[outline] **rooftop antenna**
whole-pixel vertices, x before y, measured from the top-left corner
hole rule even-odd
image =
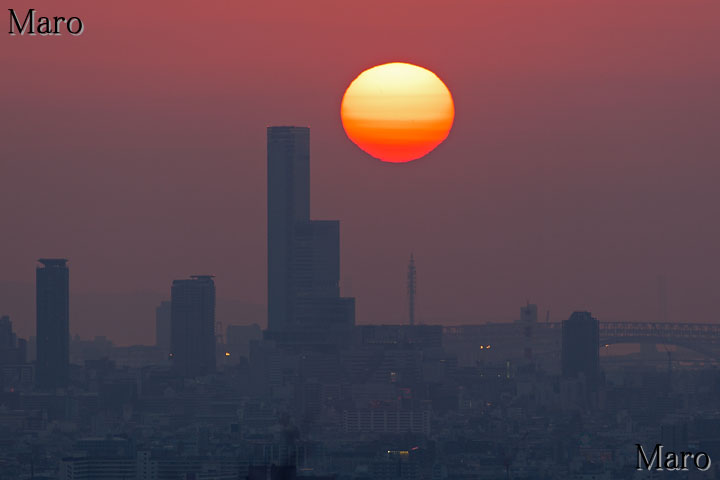
[[[416,283],[416,270],[413,253],[411,253],[409,262],[408,266],[407,279],[407,288],[409,307],[409,325],[415,325],[415,305]]]

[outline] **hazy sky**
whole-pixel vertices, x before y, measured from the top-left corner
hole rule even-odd
[[[86,34],[51,38],[0,36],[0,259],[0,281],[32,285],[37,257],[69,257],[73,293],[150,291],[169,295],[170,280],[192,274],[215,273],[220,297],[257,304],[266,302],[265,127],[276,123],[311,126],[312,214],[317,219],[341,219],[342,273],[345,292],[356,296],[359,323],[396,322],[405,316],[405,268],[412,249],[418,267],[418,319],[451,323],[513,319],[527,298],[559,321],[576,309],[589,309],[601,320],[656,320],[658,273],[667,277],[669,318],[676,321],[715,321],[720,265],[720,165],[720,1],[676,0],[288,1],[3,1],[21,13],[32,6],[41,15],[81,16]],[[365,68],[390,61],[410,61],[435,71],[450,88],[456,103],[455,126],[447,141],[428,157],[405,165],[384,164],[365,155],[345,137],[338,114],[344,88]],[[138,311],[122,324],[110,316],[72,317],[71,330],[84,336],[107,335],[123,343],[153,341],[153,311]],[[23,336],[34,332],[33,304],[13,319]],[[243,318],[224,318],[225,323],[243,323]]]

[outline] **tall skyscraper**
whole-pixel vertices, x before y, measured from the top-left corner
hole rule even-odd
[[[599,325],[598,320],[591,316],[590,312],[578,311],[572,314],[568,320],[562,322],[562,345],[561,360],[563,376],[574,378],[582,374],[590,386],[595,386],[599,376]]]
[[[12,323],[9,316],[3,315],[5,316],[0,316],[0,349],[5,348],[10,348],[15,346],[16,338],[12,327]]]
[[[417,275],[413,252],[411,253],[407,273],[407,283],[408,305],[409,325],[415,325],[415,303]]]
[[[293,291],[292,278],[293,250],[296,225],[309,222],[310,206],[310,185],[309,162],[310,133],[308,127],[286,127],[267,127],[267,182],[268,276],[268,331],[282,331],[292,324]]]
[[[172,282],[171,297],[171,359],[174,372],[178,375],[185,377],[192,377],[204,375],[213,372],[216,366],[215,347],[215,287],[213,276],[207,275],[195,275],[188,279],[176,280]]]
[[[40,259],[41,266],[36,269],[36,336],[37,348],[36,379],[39,388],[50,389],[67,386],[69,379],[69,272],[66,259]]]
[[[169,353],[171,345],[171,301],[162,301],[160,305],[156,309],[156,346],[165,353]]]
[[[297,224],[295,228],[290,274],[292,279],[292,290],[295,297],[324,297],[331,298],[340,296],[339,285],[340,268],[339,249],[339,221],[324,221],[313,220]]]
[[[340,251],[339,220],[311,220],[296,225],[291,269],[292,283],[292,330],[307,332],[311,329],[323,330],[354,325],[354,299],[340,297],[339,279],[340,275]]]
[[[268,215],[268,337],[282,341],[288,340],[302,343],[317,340],[329,331],[354,325],[354,299],[340,297],[339,281],[340,275],[340,243],[339,220],[310,220],[309,129],[305,127],[268,127],[267,135]]]
[[[525,306],[521,307],[521,312],[519,322],[522,328],[523,340],[523,357],[526,362],[531,362],[533,357],[532,350],[533,335],[538,319],[538,314],[537,305],[528,303]]]
[[[0,316],[0,365],[24,364],[26,360],[26,341],[17,337],[13,330],[12,323],[9,316]]]

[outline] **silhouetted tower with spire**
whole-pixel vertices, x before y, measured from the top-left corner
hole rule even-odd
[[[414,260],[414,256],[411,252],[411,254],[408,266],[407,279],[407,288],[409,307],[409,325],[415,325],[415,305],[416,283],[416,269]]]

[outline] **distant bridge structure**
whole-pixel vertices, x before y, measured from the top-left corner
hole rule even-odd
[[[599,322],[599,330],[601,341],[605,339],[607,343],[645,343],[651,341],[658,343],[673,343],[677,341],[686,342],[684,341],[716,344],[720,344],[720,324],[694,323],[621,322]]]
[[[641,344],[646,343],[673,345],[689,349],[720,361],[720,324],[698,323],[633,322],[599,322],[600,345],[623,343],[636,343]]]
[[[624,343],[673,345],[691,350],[720,362],[720,324],[704,323],[634,322],[607,322],[599,321],[599,346]],[[464,342],[469,344],[494,342],[501,338],[505,339],[501,346],[512,349],[522,335],[523,327],[519,322],[512,323],[496,323],[450,326],[443,327],[444,336],[456,342]],[[535,342],[544,342],[553,348],[558,348],[562,329],[561,322],[536,322],[532,328]]]

